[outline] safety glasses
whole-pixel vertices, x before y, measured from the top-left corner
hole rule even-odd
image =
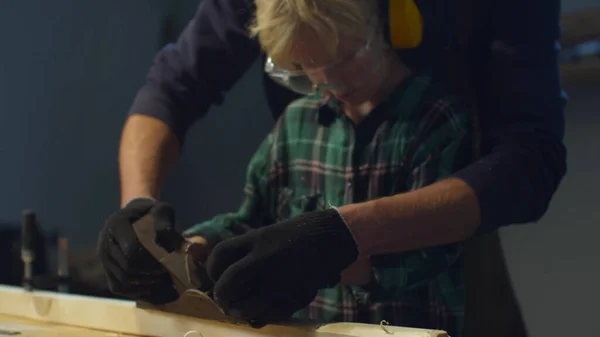
[[[274,81],[282,85],[299,94],[306,95],[316,92],[317,90],[326,91],[344,91],[350,86],[358,85],[356,83],[347,83],[348,81],[336,78],[335,75],[320,83],[314,83],[311,79],[311,75],[319,73],[322,74],[334,74],[338,73],[345,67],[350,66],[359,59],[365,58],[372,50],[372,43],[374,34],[372,34],[363,47],[362,47],[353,54],[342,59],[321,67],[301,70],[289,70],[278,67],[269,56],[265,63],[264,70]]]

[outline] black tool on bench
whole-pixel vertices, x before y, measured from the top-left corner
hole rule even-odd
[[[46,262],[46,251],[37,249],[43,239],[41,235],[36,214],[33,210],[25,210],[22,212],[21,235],[21,259],[24,267],[23,284],[24,288],[31,291],[35,288],[40,289],[55,289],[57,286],[59,292],[68,292],[68,285],[70,281],[67,254],[66,238],[61,238],[57,237],[53,238],[55,242],[58,242],[58,274],[35,274],[35,263],[37,259],[42,259]]]
[[[37,229],[37,222],[35,213],[30,210],[25,210],[22,214],[22,224],[21,247],[21,257],[24,266],[23,285],[27,290],[31,290],[34,288],[33,281],[33,266],[36,256],[34,248],[34,243],[35,233]]]

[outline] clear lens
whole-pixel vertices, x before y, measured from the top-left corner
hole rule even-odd
[[[306,95],[313,93],[317,90],[328,91],[343,91],[346,86],[341,83],[321,83],[315,84],[305,72],[301,71],[290,71],[279,68],[274,64],[270,58],[268,58],[265,67],[265,71],[273,80],[299,94]]]
[[[306,75],[305,73],[301,72],[293,72],[285,70],[279,68],[272,62],[271,58],[268,58],[265,64],[265,71],[273,80],[297,93],[304,95],[307,95],[315,91],[315,86]]]
[[[344,92],[348,89],[352,89],[360,86],[364,79],[378,68],[380,62],[372,63],[367,60],[372,52],[371,43],[371,38],[364,47],[359,50],[355,54],[348,58],[326,66],[308,70],[300,71],[292,71],[283,69],[276,66],[270,57],[266,60],[264,70],[273,80],[297,93],[304,95],[308,95],[318,90],[336,92]]]

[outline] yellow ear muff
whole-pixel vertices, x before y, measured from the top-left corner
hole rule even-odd
[[[421,43],[423,35],[423,18],[414,0],[389,0],[388,14],[390,34],[390,41],[395,49],[404,49],[415,48]]]

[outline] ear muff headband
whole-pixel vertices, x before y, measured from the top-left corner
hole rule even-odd
[[[407,49],[414,48],[420,45],[423,35],[423,18],[414,0],[384,0],[384,6],[388,7],[384,9],[383,14],[387,16],[388,30],[388,39],[394,49]]]

